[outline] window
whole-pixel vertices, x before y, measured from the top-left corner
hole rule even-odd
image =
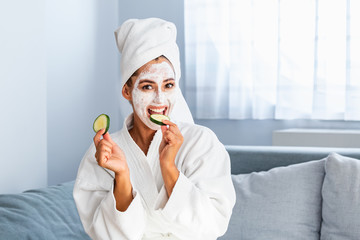
[[[255,119],[311,119],[334,120],[360,120],[360,0],[216,0],[185,0],[185,27],[186,67],[185,92],[190,107],[196,118]]]

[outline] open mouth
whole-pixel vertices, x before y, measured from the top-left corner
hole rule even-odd
[[[164,106],[162,107],[150,107],[148,108],[148,112],[149,116],[147,117],[150,117],[150,115],[155,114],[159,114],[166,115],[168,107]]]

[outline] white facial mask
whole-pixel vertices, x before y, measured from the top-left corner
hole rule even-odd
[[[143,122],[147,126],[151,129],[155,130],[159,130],[160,126],[152,122],[150,119],[149,108],[152,113],[156,113],[163,114],[166,108],[166,114],[169,115],[175,103],[176,98],[177,94],[177,86],[175,85],[171,88],[162,89],[163,81],[167,79],[175,79],[175,75],[171,65],[165,61],[161,63],[152,64],[142,72],[139,75],[135,81],[134,87],[132,91],[132,99],[134,107],[136,113]],[[139,89],[139,84],[141,80],[149,80],[155,82],[155,86],[153,83],[154,88],[150,90]]]

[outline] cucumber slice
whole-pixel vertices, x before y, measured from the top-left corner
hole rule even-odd
[[[97,132],[102,129],[105,128],[105,130],[104,134],[108,131],[110,124],[110,120],[109,116],[105,114],[100,114],[95,120],[93,124],[93,129],[96,133]]]
[[[150,120],[156,124],[161,125],[167,125],[163,123],[162,120],[170,120],[170,118],[168,116],[160,114],[153,114],[151,115],[150,116]]]

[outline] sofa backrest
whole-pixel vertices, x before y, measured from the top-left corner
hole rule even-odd
[[[231,170],[232,174],[239,174],[263,171],[266,171],[272,168],[282,166],[315,160],[319,160],[328,156],[331,152],[335,152],[344,156],[360,159],[360,148],[330,148],[308,147],[291,147],[269,146],[238,146],[226,145],[225,147],[230,156],[231,162]]]

